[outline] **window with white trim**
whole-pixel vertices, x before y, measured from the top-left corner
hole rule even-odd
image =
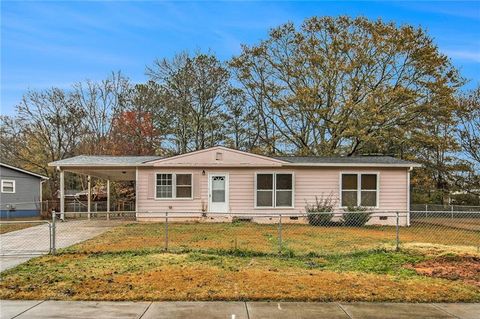
[[[192,198],[192,174],[186,174],[164,173],[156,173],[156,199],[181,198]]]
[[[262,208],[285,207],[293,207],[293,174],[289,173],[258,173],[256,176],[256,207]]]
[[[15,193],[15,180],[1,180],[1,192],[4,193]]]
[[[376,207],[378,200],[378,174],[364,173],[343,173],[341,176],[341,207],[355,207],[359,206],[366,207]]]

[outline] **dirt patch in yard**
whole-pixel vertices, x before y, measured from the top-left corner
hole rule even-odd
[[[424,261],[416,264],[406,266],[406,268],[415,270],[419,274],[431,277],[442,278],[452,280],[458,280],[480,287],[480,257],[472,256],[456,256],[454,257],[441,257]]]

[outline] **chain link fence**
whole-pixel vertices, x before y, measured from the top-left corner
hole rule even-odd
[[[426,217],[414,217],[424,212],[363,212],[333,213],[327,212],[306,214],[209,214],[169,213],[139,213],[135,221],[125,221],[113,227],[96,237],[69,248],[71,251],[91,253],[128,251],[129,252],[152,251],[186,252],[197,251],[213,253],[258,254],[268,254],[288,256],[343,254],[382,249],[392,250],[405,249],[441,249],[445,251],[459,251],[480,253],[480,212],[457,212],[452,219],[450,212],[432,212]],[[67,215],[65,222],[56,220],[56,224],[63,223],[62,227],[77,227]],[[88,222],[96,223],[109,221],[92,220]]]
[[[69,199],[65,201],[65,212],[77,212],[81,213],[88,212],[88,200],[73,199]],[[112,201],[110,205],[110,212],[135,212],[135,201]],[[52,210],[59,211],[60,209],[60,200],[48,200],[42,202],[42,212],[44,212],[44,215],[49,215]],[[107,212],[107,201],[105,200],[100,201],[96,200],[90,203],[90,212]]]
[[[32,255],[43,254],[51,252],[54,245],[51,241],[55,238],[52,233],[53,229],[51,221],[45,220],[35,220],[27,221],[17,220],[15,221],[0,219],[0,234],[1,238],[0,243],[0,255],[4,256],[11,255]],[[28,228],[28,232],[23,231]]]
[[[416,212],[422,211],[423,212],[432,212],[442,211],[459,212],[466,211],[475,212],[479,212],[480,210],[480,206],[457,205],[439,204],[411,204],[410,206],[410,210]]]
[[[336,212],[325,212],[302,214],[239,214],[136,212],[70,212],[63,215],[55,212],[50,220],[16,220],[0,219],[1,245],[1,254],[56,252],[58,248],[83,252],[154,251],[182,252],[189,251],[218,252],[231,252],[241,254],[271,254],[289,256],[340,254],[380,249],[441,249],[447,251],[459,251],[480,253],[480,211],[437,211],[386,212],[370,211]]]

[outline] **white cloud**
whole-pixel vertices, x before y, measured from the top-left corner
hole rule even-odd
[[[480,63],[480,49],[479,51],[459,50],[446,50],[445,53],[448,56],[454,59],[455,59]]]

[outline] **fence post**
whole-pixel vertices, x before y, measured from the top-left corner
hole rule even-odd
[[[52,212],[52,215],[51,232],[51,247],[50,245],[51,254],[54,255],[56,254],[56,213],[54,209]]]
[[[53,228],[52,226],[53,222],[48,222],[49,234],[49,253],[52,254],[52,228]]]
[[[282,216],[283,215],[279,214],[278,232],[278,240],[279,250],[279,254],[282,254]]]
[[[451,217],[453,220],[454,216],[454,207],[452,204],[451,209]]]
[[[428,204],[425,204],[425,217],[429,217],[427,216],[428,212],[427,214],[428,210]]]
[[[165,215],[165,251],[168,251],[168,239],[169,241],[168,234],[168,212],[166,212]]]
[[[400,249],[399,232],[399,212],[396,212],[396,251],[399,251]]]

